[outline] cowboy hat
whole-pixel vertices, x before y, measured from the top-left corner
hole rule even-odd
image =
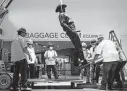
[[[48,47],[54,47],[54,45],[53,44],[50,44],[46,47],[50,48]]]
[[[56,8],[55,12],[57,13],[57,12],[61,11],[61,7],[62,9],[67,7],[67,5],[63,4],[61,5],[60,3]]]

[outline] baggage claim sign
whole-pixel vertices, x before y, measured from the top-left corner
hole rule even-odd
[[[30,38],[35,40],[39,40],[48,41],[46,40],[50,41],[48,40],[53,41],[70,41],[70,40],[66,34],[65,32],[57,33],[59,32],[49,32],[51,33],[47,32],[40,32],[42,33],[38,32],[34,32],[36,33],[27,33],[27,36],[25,37]],[[100,36],[104,36],[101,34],[88,34],[80,32],[78,34],[81,40],[85,41],[98,38]]]

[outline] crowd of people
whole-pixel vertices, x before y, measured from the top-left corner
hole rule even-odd
[[[19,88],[19,74],[21,75],[20,86],[21,86],[21,90],[31,89],[27,87],[27,79],[32,79],[36,78],[36,65],[39,64],[38,58],[37,57],[35,53],[35,50],[33,46],[33,40],[29,39],[25,37],[26,35],[26,30],[25,28],[21,28],[17,31],[18,35],[15,39],[15,40],[12,41],[11,48],[11,61],[14,62],[14,68],[13,81],[12,85],[10,89],[14,91],[17,91]],[[58,65],[60,68],[61,70],[62,64],[63,62],[59,60],[58,62],[57,57],[58,56],[56,51],[54,49],[54,45],[50,44],[49,44],[47,48],[49,49],[47,50],[46,50],[44,54],[45,62],[47,73],[48,80],[49,79],[51,79],[52,73],[51,75],[51,71],[53,71],[55,79],[58,79],[59,74],[58,74],[56,69],[56,65]]]
[[[91,41],[92,46],[93,45],[90,49],[92,56],[88,58],[86,57],[87,60],[90,61],[90,64],[88,68],[93,67],[91,68],[92,70],[90,71],[90,68],[89,71],[93,74],[89,74],[87,75],[92,75],[91,78],[91,82],[95,82],[98,83],[100,71],[101,68],[102,70],[102,74],[101,87],[100,85],[99,89],[104,90],[108,89],[111,90],[112,90],[114,81],[116,81],[117,84],[113,87],[118,88],[122,88],[123,86],[123,84],[125,80],[124,74],[121,74],[120,74],[122,70],[122,73],[123,73],[122,67],[126,64],[126,60],[123,56],[122,50],[121,50],[119,46],[114,43],[113,41],[104,39],[104,37],[99,37],[97,41],[98,42],[95,42]],[[120,76],[122,76],[123,79],[122,80]],[[102,65],[102,68],[99,67]],[[96,43],[95,44],[95,45],[92,44]],[[89,80],[89,78],[86,79]],[[86,70],[88,71],[88,69]],[[91,51],[92,50],[94,51]],[[90,66],[91,65],[93,66]]]
[[[80,73],[79,78],[85,81],[87,82],[85,83],[98,83],[99,81],[100,71],[102,71],[102,79],[100,89],[101,89],[105,90],[107,86],[111,91],[113,84],[115,80],[117,83],[116,87],[122,88],[123,87],[123,83],[125,80],[124,73],[122,69],[126,62],[122,54],[122,52],[119,46],[114,42],[113,41],[104,39],[104,37],[100,37],[96,40],[91,40],[90,44],[91,46],[92,47],[88,47],[88,44],[84,42],[80,43],[82,44],[82,50],[84,57],[87,61],[87,63],[88,65],[83,68],[80,69]],[[21,28],[17,31],[18,33],[18,35],[16,39],[12,42],[11,49],[11,60],[14,61],[15,68],[13,77],[13,81],[12,88],[17,90],[19,78],[19,72],[21,75],[21,81],[20,83],[23,89],[26,89],[27,87],[26,83],[27,83],[28,76],[27,75],[29,75],[29,78],[35,78],[35,65],[38,64],[37,58],[35,52],[33,45],[33,41],[31,39],[27,39],[27,41],[25,37],[26,33],[26,29],[25,28]],[[56,65],[59,63],[56,60],[58,56],[57,52],[54,49],[54,45],[50,44],[49,43],[48,49],[44,54],[47,73],[48,80],[49,79],[51,79],[51,71],[53,71],[55,79],[58,79],[58,74],[56,69]],[[79,62],[80,62],[79,67],[83,65],[82,62],[79,57],[78,63]],[[27,69],[29,68],[29,74],[27,73]],[[122,75],[122,80],[121,78]],[[86,76],[86,80],[85,78]]]
[[[93,74],[92,80],[94,83],[94,79],[97,83],[98,81],[100,70],[100,63],[102,64],[103,74],[101,84],[102,84],[100,88],[100,89],[105,90],[107,88],[111,90],[113,84],[115,78],[117,82],[117,87],[122,87],[122,83],[120,79],[119,73],[121,69],[122,69],[126,62],[122,57],[121,54],[122,54],[121,49],[117,47],[117,46],[113,41],[109,40],[105,40],[104,37],[99,37],[97,41],[97,43],[92,41],[92,43],[91,41],[92,46],[90,50],[87,50],[85,42],[81,44],[81,43],[80,39],[77,33],[76,27],[73,20],[69,17],[66,14],[66,9],[67,5],[63,4],[59,5],[58,5],[56,9],[56,13],[59,13],[59,21],[61,26],[68,36],[75,47],[77,55],[78,59],[79,57],[80,65],[80,78],[82,79],[84,74],[83,74],[85,70],[86,72],[86,83],[89,83],[90,81],[90,75]],[[91,73],[91,69],[93,68],[93,73]],[[77,60],[75,63],[78,64]],[[122,61],[121,63],[121,60],[124,60],[124,62]],[[97,76],[94,76],[94,72],[95,74]],[[118,67],[119,69],[119,70],[117,69]],[[122,65],[121,67],[119,66]]]

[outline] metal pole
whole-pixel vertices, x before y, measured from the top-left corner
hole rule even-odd
[[[62,13],[63,12],[62,7],[63,2],[64,1],[60,0],[61,8]]]
[[[2,0],[2,3],[1,1],[0,6],[2,6],[6,0]]]
[[[1,42],[0,46],[1,44],[0,53],[0,60],[2,60],[2,54],[3,44],[3,40],[1,38]]]
[[[66,63],[64,58],[64,67],[65,77],[65,81],[66,79]]]
[[[10,4],[11,4],[13,0],[10,0],[6,6],[4,7],[7,8],[8,8]]]
[[[7,12],[8,11],[5,11],[3,16],[0,20],[0,25],[1,25],[3,21],[5,16],[6,16]]]

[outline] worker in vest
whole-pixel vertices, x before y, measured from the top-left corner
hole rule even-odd
[[[51,79],[51,69],[53,71],[55,79],[58,79],[58,75],[56,69],[56,60],[57,56],[58,56],[56,51],[54,49],[53,50],[54,46],[55,45],[49,44],[48,49],[44,54],[46,66],[48,79]]]

